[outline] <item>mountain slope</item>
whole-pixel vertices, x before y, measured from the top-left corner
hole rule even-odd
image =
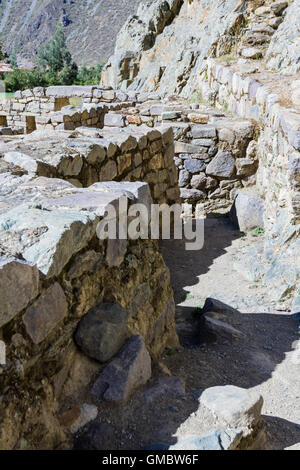
[[[117,34],[129,15],[134,14],[141,0],[0,0],[0,39],[3,43],[4,49],[9,53],[15,48],[19,60],[24,63],[32,63],[39,46],[49,40],[55,31],[57,22],[61,21],[64,26],[68,44],[73,56],[78,63],[92,64],[107,59],[113,50]]]

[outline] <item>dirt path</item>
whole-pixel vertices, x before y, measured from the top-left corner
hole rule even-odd
[[[177,307],[177,318],[178,332],[185,347],[184,352],[170,357],[165,361],[174,374],[184,377],[190,387],[202,389],[216,385],[232,384],[246,388],[254,388],[264,396],[263,414],[268,436],[268,443],[271,448],[282,449],[300,442],[300,361],[296,351],[299,346],[298,323],[289,313],[276,311],[274,303],[269,302],[267,288],[259,283],[248,282],[234,269],[233,264],[242,254],[244,249],[261,240],[251,235],[245,236],[233,229],[227,218],[212,218],[205,221],[205,247],[199,252],[186,252],[182,241],[162,242],[162,249],[165,260],[170,269]],[[192,319],[207,297],[213,297],[238,310],[236,312],[226,311],[218,318],[242,332],[238,337],[232,338],[217,329],[214,334],[203,327],[199,345],[199,330]]]
[[[274,305],[268,301],[268,290],[258,283],[249,283],[234,270],[233,263],[249,245],[261,241],[251,235],[245,237],[233,228],[226,217],[206,219],[204,248],[199,251],[185,251],[183,241],[165,241],[160,244],[166,262],[170,269],[176,304],[176,321],[182,347],[179,351],[167,350],[161,361],[162,366],[155,368],[151,382],[136,392],[125,405],[108,408],[107,403],[95,402],[99,410],[98,422],[105,426],[102,433],[108,437],[102,441],[103,448],[120,449],[142,449],[151,443],[175,443],[182,432],[186,432],[188,418],[197,410],[199,397],[204,389],[213,386],[230,384],[259,391],[264,397],[263,415],[268,439],[268,448],[281,449],[300,443],[300,361],[295,361],[295,351],[298,334],[298,323],[290,314],[276,311]],[[230,336],[221,330],[213,332],[199,322],[199,310],[208,296],[224,301],[227,306],[218,317],[239,331]],[[168,372],[164,367],[168,368],[172,375],[182,378],[186,385],[186,395],[176,397],[168,396],[156,398],[149,404],[145,399],[145,393],[158,378]],[[204,421],[197,430],[201,435],[210,431]]]

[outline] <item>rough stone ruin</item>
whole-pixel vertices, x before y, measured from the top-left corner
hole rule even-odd
[[[115,53],[104,68],[102,85],[96,86],[51,87],[20,91],[0,105],[0,344],[5,344],[5,360],[0,366],[0,449],[117,449],[136,448],[137,443],[129,444],[133,433],[124,423],[116,425],[117,417],[131,407],[150,406],[162,397],[182,399],[189,390],[184,381],[160,361],[172,350],[182,354],[180,327],[175,325],[176,291],[175,300],[169,270],[158,240],[99,240],[96,231],[109,203],[119,208],[124,198],[128,204],[192,203],[194,217],[229,216],[236,229],[248,234],[253,230],[263,234],[258,243],[247,248],[233,264],[240,278],[266,286],[270,302],[280,303],[278,310],[298,314],[300,310],[300,49],[299,41],[300,1],[147,0],[142,2],[136,15],[128,19],[118,36]],[[262,392],[226,383],[221,386],[207,386],[190,412],[177,426],[177,442],[166,443],[166,434],[161,436],[162,444],[143,441],[143,447],[173,449],[234,449],[267,448],[267,435],[262,418]],[[223,321],[225,305],[214,299],[206,302],[201,312],[210,328],[234,338],[244,335]],[[194,255],[201,258],[201,250]]]

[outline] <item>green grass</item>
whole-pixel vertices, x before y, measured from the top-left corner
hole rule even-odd
[[[0,92],[0,99],[3,98],[11,98],[13,97],[15,93],[11,92]]]
[[[260,227],[256,227],[251,233],[251,236],[256,237],[263,234],[264,233],[264,229]]]

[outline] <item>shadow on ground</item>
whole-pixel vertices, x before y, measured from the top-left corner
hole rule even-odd
[[[233,242],[242,237],[241,233],[232,227],[228,218],[205,219],[205,242],[204,249],[199,251],[186,251],[184,241],[161,241],[161,249],[166,263],[170,269],[176,304],[176,319],[182,347],[180,351],[169,351],[162,358],[163,365],[169,368],[171,374],[182,378],[186,384],[186,393],[185,397],[162,396],[150,403],[146,403],[144,394],[158,377],[163,375],[160,367],[154,368],[152,381],[136,392],[125,405],[109,408],[101,402],[96,403],[100,411],[98,423],[106,423],[106,434],[110,440],[96,445],[98,449],[142,449],[152,443],[162,443],[171,444],[177,441],[175,434],[178,429],[199,406],[198,400],[203,390],[209,387],[230,384],[245,388],[255,388],[264,396],[268,410],[274,410],[274,416],[270,416],[270,411],[263,417],[268,437],[268,447],[274,449],[282,449],[300,442],[300,427],[292,420],[296,412],[294,408],[299,392],[297,385],[299,374],[299,364],[294,363],[291,356],[295,342],[298,338],[297,333],[298,324],[296,318],[289,314],[276,312],[260,313],[254,310],[245,312],[226,303],[217,314],[219,319],[237,330],[239,334],[232,334],[220,329],[213,329],[207,323],[203,323],[199,307],[182,305],[182,300],[187,296],[190,286],[201,285],[202,281],[198,277],[209,273],[217,259],[224,255]],[[238,274],[226,277],[228,271],[233,271],[232,266],[225,264],[220,272],[217,265],[218,278],[211,277],[211,288],[218,290],[224,288],[242,296]],[[273,396],[275,388],[277,395]]]

